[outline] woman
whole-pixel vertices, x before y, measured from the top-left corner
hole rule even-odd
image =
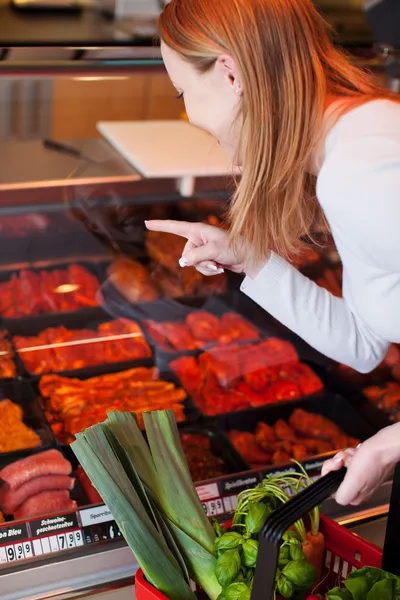
[[[160,17],[161,47],[165,65],[179,96],[184,98],[189,121],[213,134],[241,168],[242,175],[228,213],[229,233],[208,225],[169,221],[147,221],[148,229],[178,234],[188,240],[180,261],[181,267],[194,266],[205,275],[213,275],[227,269],[246,275],[241,290],[321,353],[365,373],[379,365],[391,342],[400,342],[400,107],[397,98],[375,84],[370,77],[356,68],[330,43],[325,22],[309,0],[172,0]],[[343,299],[336,298],[299,273],[287,260],[320,231],[332,234],[343,263]],[[338,495],[339,501],[358,502],[365,499],[383,475],[392,470],[395,452],[381,456],[382,433],[355,452],[346,481]],[[351,475],[368,463],[369,482],[361,488]],[[388,430],[400,456],[400,424]],[[349,452],[336,462],[339,466],[348,460]],[[357,488],[350,494],[342,495],[351,485]],[[382,462],[374,461],[378,453]]]

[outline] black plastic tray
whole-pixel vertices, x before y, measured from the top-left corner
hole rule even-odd
[[[377,428],[370,423],[345,399],[338,395],[327,393],[317,396],[299,400],[295,400],[285,404],[281,403],[260,408],[255,408],[234,413],[228,413],[217,417],[216,421],[221,430],[225,433],[233,429],[241,431],[254,432],[257,425],[260,421],[272,426],[279,418],[287,421],[294,410],[300,408],[308,412],[321,415],[331,420],[342,429],[345,434],[363,441],[377,433]],[[306,463],[311,460],[324,459],[331,457],[337,452],[333,451],[326,454],[310,456],[300,462]],[[274,469],[280,465],[266,465],[269,469]]]
[[[66,376],[77,376],[86,378],[95,375],[101,374],[105,372],[113,372],[120,371],[139,366],[153,366],[153,357],[139,359],[126,361],[117,363],[105,363],[76,370],[52,371]],[[108,322],[110,319],[109,315],[100,308],[93,310],[89,316],[82,311],[78,311],[74,314],[69,314],[64,320],[63,325],[69,329],[90,329],[94,330],[102,323]],[[47,316],[37,317],[37,318],[29,323],[12,323],[9,328],[11,335],[36,336],[49,327],[59,326],[51,321],[53,320]],[[46,373],[38,374],[30,373],[24,364],[20,355],[13,345],[16,353],[17,369],[20,375],[27,378],[35,379]],[[139,322],[139,326],[143,329]]]
[[[69,446],[58,444],[54,444],[53,448],[60,451],[64,456],[71,463],[72,467],[71,477],[75,477],[75,483],[74,487],[70,492],[71,500],[77,501],[78,508],[86,506],[90,504],[89,500],[80,482],[79,478],[75,473],[75,471],[80,464]],[[0,469],[19,460],[25,456],[18,456],[14,453],[4,460],[0,457]],[[38,454],[49,448],[41,448],[33,451],[31,454]],[[6,523],[12,523],[13,519],[10,517],[6,517]],[[27,520],[30,521],[35,520],[35,517],[32,517]]]
[[[53,325],[61,325],[65,323],[65,319],[72,318],[76,315],[82,315],[88,318],[96,311],[98,310],[98,306],[82,308],[71,311],[65,311],[41,313],[14,318],[5,317],[0,315],[1,320],[5,327],[11,331],[15,327],[26,327],[35,326],[36,321],[47,317]],[[99,290],[105,277],[102,263],[98,262],[91,262],[75,261],[73,263],[83,267],[98,279],[99,283]],[[34,272],[43,271],[50,271],[67,269],[72,262],[68,262],[41,266],[28,264],[23,266],[26,269]],[[0,282],[8,282],[14,274],[18,274],[21,269],[14,269],[10,270],[0,270]]]
[[[0,469],[10,462],[49,448],[55,444],[55,438],[42,409],[36,399],[31,385],[27,382],[0,382],[0,400],[7,399],[22,407],[24,414],[24,423],[36,432],[40,438],[41,442],[39,447],[22,449],[14,452],[4,453],[0,453]]]
[[[190,425],[184,423],[178,425],[181,434],[197,434],[206,437],[210,442],[212,453],[223,461],[227,469],[226,475],[237,473],[248,469],[248,465],[230,442],[224,433],[213,423],[206,424]],[[209,479],[214,479],[217,477],[212,475]],[[196,483],[201,482],[196,480]]]
[[[185,419],[184,423],[192,424],[198,421],[201,413],[189,394],[183,402]],[[47,400],[41,396],[39,388],[40,375],[31,381],[34,396],[37,402],[40,406],[42,410],[46,410],[46,404]],[[88,379],[99,374],[104,375],[112,373],[116,373],[123,370],[128,370],[118,368],[118,364],[114,365],[108,365],[106,370],[103,365],[100,372],[93,375],[93,373],[79,374],[79,379],[84,380]],[[164,381],[173,383],[178,387],[183,387],[176,376],[170,372],[164,372],[159,369],[159,378]],[[128,368],[145,367],[150,367],[155,365],[149,361],[148,364],[141,363],[140,365],[131,364]],[[48,427],[51,428],[44,414],[43,415]],[[66,377],[71,376],[64,373],[59,374]],[[75,371],[72,377],[76,378],[77,376]],[[52,430],[52,436],[56,437]],[[58,439],[57,442],[63,444]]]

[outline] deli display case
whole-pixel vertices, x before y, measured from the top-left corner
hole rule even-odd
[[[68,446],[78,432],[105,419],[111,410],[134,411],[140,420],[144,411],[173,408],[192,476],[207,515],[223,521],[229,517],[240,491],[259,482],[267,473],[296,468],[292,458],[302,463],[312,478],[319,477],[322,462],[341,448],[355,445],[398,418],[400,405],[399,352],[394,346],[384,364],[370,375],[361,376],[322,357],[239,292],[241,277],[228,272],[208,279],[192,269],[180,269],[178,262],[185,240],[145,230],[144,220],[155,218],[201,221],[222,227],[233,186],[233,176],[220,165],[214,171],[197,147],[183,148],[183,154],[197,153],[198,166],[146,178],[136,163],[100,132],[99,122],[151,122],[155,149],[166,120],[182,124],[183,106],[175,97],[158,59],[139,57],[74,68],[70,65],[0,68],[0,81],[11,93],[3,96],[4,111],[10,118],[0,130],[0,511],[0,593],[2,600],[62,598],[132,598],[136,562],[112,517]],[[361,528],[379,542],[390,498],[391,482],[385,483],[366,506],[343,509],[331,499],[324,504],[323,512],[352,528]],[[298,269],[338,296],[341,292],[341,266],[334,249],[310,250],[297,260]],[[173,154],[174,138],[163,141]],[[168,163],[165,154],[158,158],[162,168]]]

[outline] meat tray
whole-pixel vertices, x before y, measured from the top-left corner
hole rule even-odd
[[[263,422],[272,427],[280,418],[287,422],[294,410],[299,409],[322,416],[331,420],[348,436],[363,441],[375,434],[378,430],[361,415],[357,411],[347,400],[336,394],[327,393],[318,396],[291,402],[286,404],[272,405],[240,412],[221,415],[216,418],[216,422],[221,430],[227,435],[230,430],[234,430],[254,433],[256,427],[259,422]],[[304,458],[301,462],[318,459],[326,459],[333,455],[337,450]],[[269,465],[270,468],[274,468],[278,465]]]
[[[86,506],[91,503],[90,498],[81,482],[81,472],[83,471],[76,457],[69,446],[65,446],[54,443],[53,447],[57,450],[71,463],[72,471],[70,476],[76,480],[73,489],[69,493],[71,500],[76,502],[78,507]],[[0,458],[0,469],[1,469],[25,457],[22,456],[18,456],[14,453],[5,458]],[[39,454],[46,449],[42,448],[38,449],[31,453],[32,455]],[[6,522],[13,522],[13,517],[11,516],[6,517]],[[28,520],[34,520],[35,516],[32,515]],[[37,517],[43,516],[45,515],[37,515]]]
[[[53,423],[55,437],[59,443],[71,442],[72,437],[69,429],[65,430],[65,421],[69,418],[80,417],[82,413],[76,410],[76,402],[72,393],[68,395],[68,406],[64,410],[67,414],[62,417],[62,409],[58,408],[56,412],[52,409],[50,400],[40,394],[40,381],[38,377],[32,384],[34,394],[47,416],[47,423]],[[191,423],[195,422],[199,420],[200,412],[187,393],[185,399],[179,402],[183,407],[184,422]],[[104,420],[108,411],[116,409],[112,399],[109,403],[105,403],[104,410],[99,402],[98,405],[99,412],[104,411],[104,414],[96,415],[96,419],[87,423],[82,427],[81,422],[78,431],[96,422],[100,422]],[[177,378],[171,372],[163,372],[159,367],[158,372],[158,380],[173,384],[177,388],[183,389]],[[105,376],[119,373],[116,369],[109,369],[105,372],[104,367],[101,376]],[[79,380],[88,380],[93,375],[80,375]],[[73,411],[72,415],[68,415],[69,407],[71,404]],[[83,414],[90,417],[90,411],[86,410]],[[90,401],[84,397],[86,408]],[[154,365],[144,365],[148,368]],[[124,408],[119,408],[119,410],[127,410]],[[76,376],[72,379],[76,382]],[[119,400],[116,397],[115,401]]]
[[[27,382],[19,381],[21,382],[0,382],[0,400],[8,399],[23,409],[23,422],[39,436],[41,443],[39,447],[21,449],[13,452],[4,453],[0,453],[0,469],[12,460],[16,460],[22,458],[38,451],[38,449],[44,450],[52,446],[55,442],[55,438],[42,409],[36,399],[31,385]]]
[[[130,314],[137,320],[142,323],[148,339],[158,355],[166,354],[171,357],[185,354],[196,355],[208,348],[221,344],[228,345],[233,342],[239,344],[259,340],[276,332],[274,326],[266,323],[263,330],[253,324],[251,319],[243,314],[246,312],[251,315],[251,311],[245,311],[246,299],[233,293],[223,297],[210,297],[203,300],[199,299],[162,300],[133,307]],[[235,323],[226,325],[226,335],[213,339],[215,329],[219,327],[224,315],[231,316],[236,315],[240,325],[247,326],[248,330],[244,333],[238,334],[240,338],[229,340],[229,328],[235,327]],[[188,322],[201,327],[208,316],[208,330],[199,332],[200,338],[188,327]],[[157,324],[167,324],[171,337],[166,337],[164,332],[161,328],[157,331]],[[175,337],[175,342],[169,341]]]
[[[14,275],[18,275],[23,270],[35,273],[43,272],[64,271],[71,265],[76,265],[85,269],[88,273],[96,278],[99,284],[99,290],[104,277],[104,272],[100,264],[95,262],[69,262],[71,263],[54,264],[50,265],[46,264],[42,267],[30,264],[24,265],[24,269],[16,270],[4,270],[0,271],[0,285],[9,282]],[[64,317],[72,316],[81,314],[89,318],[97,308],[96,305],[70,310],[64,310],[44,312],[40,311],[36,313],[17,317],[9,317],[1,311],[1,317],[2,321],[6,327],[12,327],[14,323],[18,326],[18,324],[30,326],[30,324],[43,317],[49,318],[54,325],[62,324]],[[30,291],[25,295],[30,296]],[[64,295],[69,294],[66,291]]]
[[[247,464],[218,427],[214,423],[209,424],[195,425],[190,426],[185,424],[179,425],[179,431],[181,436],[186,434],[199,435],[205,438],[209,441],[212,454],[223,461],[223,465],[227,471],[219,476],[242,472],[248,469]],[[210,479],[215,479],[218,475],[211,473],[208,477],[201,479],[193,479],[196,483]],[[199,460],[202,458],[202,449],[199,445],[198,450],[200,455]],[[190,460],[188,460],[190,467]]]
[[[61,373],[66,376],[77,376],[85,378],[105,372],[114,372],[123,370],[137,366],[152,366],[151,347],[149,357],[112,363],[108,363],[76,369],[53,370],[52,372]],[[81,310],[79,313],[66,315],[63,324],[68,330],[91,330],[95,331],[98,326],[110,321],[109,315],[100,308],[93,309],[90,317]],[[47,317],[38,317],[28,323],[23,323],[20,321],[10,322],[9,330],[14,339],[15,336],[36,336],[50,327],[57,327],[52,318]],[[20,354],[16,350],[16,360],[18,374],[26,378],[34,379],[42,374],[31,373],[23,362]],[[79,345],[76,345],[77,351],[79,353]],[[143,339],[147,341],[145,334]],[[83,340],[82,346],[85,345]]]

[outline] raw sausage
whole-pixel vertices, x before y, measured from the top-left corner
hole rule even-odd
[[[27,500],[14,512],[14,520],[26,519],[43,515],[49,515],[57,512],[71,510],[77,507],[76,502],[70,499],[69,493],[66,489],[61,491],[46,491],[31,497]]]
[[[33,478],[45,475],[68,475],[72,472],[72,467],[69,461],[65,459],[60,451],[52,449],[44,452],[32,455],[19,461],[17,461],[3,468],[0,472],[0,479],[7,483],[10,489],[14,490],[21,486]]]
[[[0,497],[0,508],[4,515],[13,515],[16,509],[29,498],[45,491],[58,490],[72,490],[75,483],[75,478],[64,475],[46,475],[33,478],[14,490],[7,489]]]

